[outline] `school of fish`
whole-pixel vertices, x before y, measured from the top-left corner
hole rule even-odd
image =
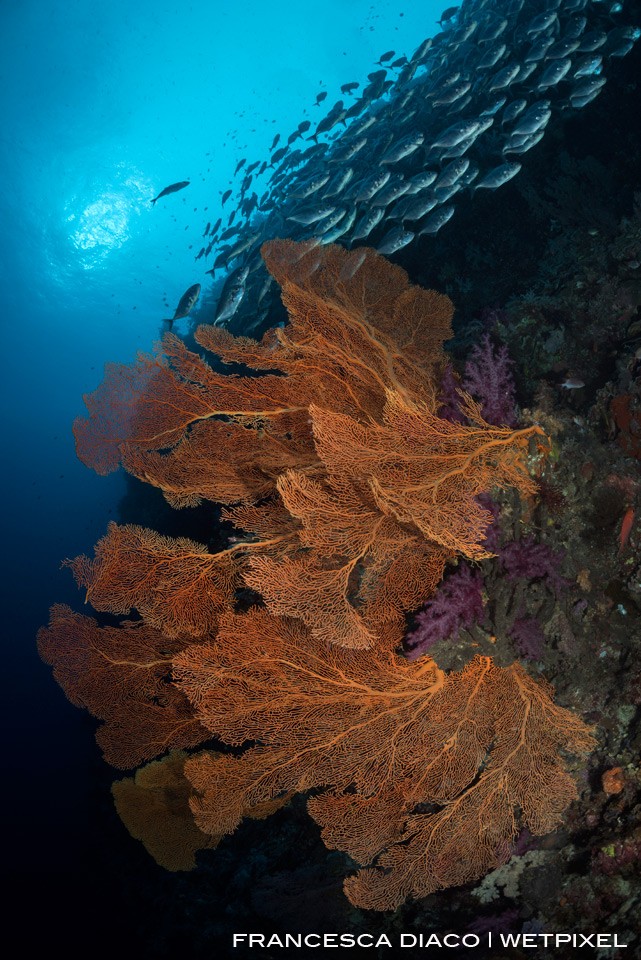
[[[236,193],[237,201],[225,225],[222,218],[205,229],[206,244],[195,259],[215,257],[207,273],[224,276],[213,322],[237,326],[247,334],[258,329],[267,316],[276,287],[263,266],[259,248],[268,239],[284,237],[324,244],[338,242],[348,247],[368,245],[389,256],[423,237],[436,235],[456,213],[457,199],[466,191],[495,191],[519,174],[528,152],[541,140],[555,112],[580,110],[600,94],[610,62],[627,55],[641,35],[641,28],[625,23],[625,4],[592,0],[466,0],[440,15],[441,31],[421,44],[409,58],[386,50],[362,90],[357,82],[344,83],[340,98],[325,115],[319,111],[327,92],[318,94],[319,122],[302,121],[281,147],[279,134],[273,139],[270,161],[238,162],[234,176],[242,175],[236,190],[223,193],[223,205]]]

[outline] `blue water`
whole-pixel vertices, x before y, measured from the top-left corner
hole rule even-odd
[[[4,598],[5,745],[4,773],[10,785],[2,863],[39,915],[52,891],[101,886],[92,846],[98,808],[109,807],[108,777],[93,741],[93,722],[67,702],[35,651],[35,633],[54,601],[82,608],[82,598],[60,560],[90,550],[116,512],[125,487],[121,475],[99,478],[76,461],[70,424],[83,410],[82,395],[98,386],[106,360],[128,361],[159,338],[162,322],[189,284],[206,281],[204,260],[194,263],[205,224],[218,218],[221,198],[241,157],[262,161],[278,131],[284,139],[304,118],[319,119],[322,112],[312,106],[319,90],[328,90],[328,104],[338,98],[340,83],[364,80],[384,50],[409,55],[434,29],[443,4],[330,0],[292,4],[189,2],[111,0],[4,0],[0,6],[0,98],[2,122],[0,137],[0,299],[3,334],[2,382]],[[191,187],[152,206],[149,202],[165,185],[190,179]]]

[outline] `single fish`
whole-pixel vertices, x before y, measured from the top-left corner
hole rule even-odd
[[[452,125],[440,133],[431,145],[431,149],[456,146],[464,140],[476,133],[480,125],[478,121],[470,120],[466,120]]]
[[[434,188],[450,186],[460,179],[469,167],[470,161],[466,158],[452,161],[445,166],[434,182]]]
[[[512,83],[519,73],[521,68],[519,64],[509,64],[497,72],[494,76],[487,88],[489,92],[493,92],[507,88]]]
[[[418,233],[419,236],[428,235],[433,235],[437,233],[445,223],[449,221],[455,212],[455,207],[453,203],[435,210],[427,216]]]
[[[579,45],[579,41],[575,39],[570,39],[564,38],[552,44],[547,53],[545,58],[549,60],[560,59],[568,57],[578,49]]]
[[[495,167],[483,176],[481,180],[477,182],[473,190],[484,189],[497,189],[515,176],[521,170],[521,164],[517,162],[507,162]]]
[[[526,31],[530,36],[547,30],[554,24],[558,22],[558,16],[556,12],[552,12],[550,13],[543,13],[536,16],[526,25]]]
[[[488,50],[476,65],[476,70],[484,69],[488,69],[496,65],[506,52],[507,47],[505,43],[500,42],[491,46]]]
[[[592,53],[601,48],[606,43],[607,35],[604,30],[595,30],[584,35],[581,41],[578,51],[581,53]]]
[[[314,105],[318,106],[325,100],[327,96],[327,92],[323,91],[317,95],[316,100]]]
[[[231,319],[235,314],[245,294],[245,287],[249,269],[246,265],[228,276],[225,282],[217,308],[214,323],[216,325],[220,325]]]
[[[635,512],[634,508],[630,506],[627,509],[622,520],[619,536],[619,554],[621,554],[627,545],[634,522],[635,516]]]
[[[416,132],[408,135],[387,149],[379,161],[382,164],[395,163],[410,155],[422,145],[424,138],[423,132]]]
[[[173,321],[179,319],[186,317],[190,312],[197,300],[201,290],[201,285],[197,283],[193,285],[182,295],[172,318],[167,318],[163,321],[168,323],[171,330]]]
[[[441,27],[445,24],[452,20],[459,10],[459,6],[453,6],[445,9],[438,20],[436,21]]]
[[[559,59],[551,61],[544,71],[538,83],[537,90],[541,91],[546,90],[550,87],[554,86],[562,80],[568,72],[572,65],[572,61],[569,59]]]
[[[561,388],[571,390],[580,389],[585,386],[585,382],[577,377],[571,376],[567,376],[564,380],[560,385]]]
[[[170,185],[166,187],[154,198],[150,202],[154,205],[158,199],[183,189],[189,185],[190,185],[190,181],[182,181]]]
[[[436,98],[432,100],[432,106],[435,107],[439,106],[450,105],[461,99],[471,88],[472,84],[468,81],[463,82],[448,88],[443,93],[438,94]]]
[[[299,208],[287,216],[287,219],[303,225],[310,225],[330,216],[336,209],[334,204],[324,203],[320,204],[316,204]]]
[[[375,208],[366,212],[357,223],[352,236],[352,240],[363,239],[367,237],[383,218],[385,212],[384,208]]]
[[[379,243],[377,247],[378,252],[385,255],[391,255],[398,251],[411,242],[414,238],[414,233],[406,230],[400,226],[396,226],[391,229]]]

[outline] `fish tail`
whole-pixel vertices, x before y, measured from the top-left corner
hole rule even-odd
[[[157,198],[154,198],[149,201],[153,204],[151,205],[155,205]]]

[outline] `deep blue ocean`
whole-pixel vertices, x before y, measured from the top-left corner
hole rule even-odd
[[[214,903],[204,907],[197,881],[162,872],[127,833],[114,812],[110,791],[112,775],[94,741],[95,721],[69,703],[37,653],[35,638],[53,603],[65,603],[83,612],[83,597],[62,561],[91,551],[111,519],[133,518],[130,489],[121,471],[102,478],[79,463],[71,423],[85,412],[82,396],[98,388],[106,362],[129,363],[161,337],[182,295],[191,284],[202,284],[201,307],[211,289],[210,260],[197,258],[206,224],[229,214],[220,197],[234,184],[237,163],[267,160],[276,133],[284,140],[303,121],[317,122],[348,81],[364,84],[384,51],[410,56],[423,40],[437,33],[443,3],[358,0],[272,5],[251,0],[239,5],[200,1],[1,0],[0,11],[0,307],[5,347],[2,367],[3,505],[4,796],[3,869],[38,943],[87,958],[135,944],[139,957],[191,956],[188,945],[192,908],[211,919],[211,937],[201,936],[193,956],[225,956],[224,918]],[[585,108],[572,127],[573,143],[587,154],[592,143],[607,167],[608,128]],[[509,251],[506,260],[479,267],[496,280],[490,305],[497,306],[509,291]],[[435,280],[428,259],[418,267],[415,282],[464,284],[441,263]],[[482,264],[486,228],[500,237],[500,218],[473,223],[478,264]],[[164,186],[187,180],[190,186],[150,204]],[[560,155],[566,145],[557,134],[546,141],[549,154]],[[610,92],[628,61],[612,60]],[[536,245],[538,227],[527,223],[522,235]],[[313,105],[318,93],[329,94],[322,111]],[[178,334],[189,329],[184,318],[173,325]],[[624,94],[630,98],[634,84],[627,76]]]

